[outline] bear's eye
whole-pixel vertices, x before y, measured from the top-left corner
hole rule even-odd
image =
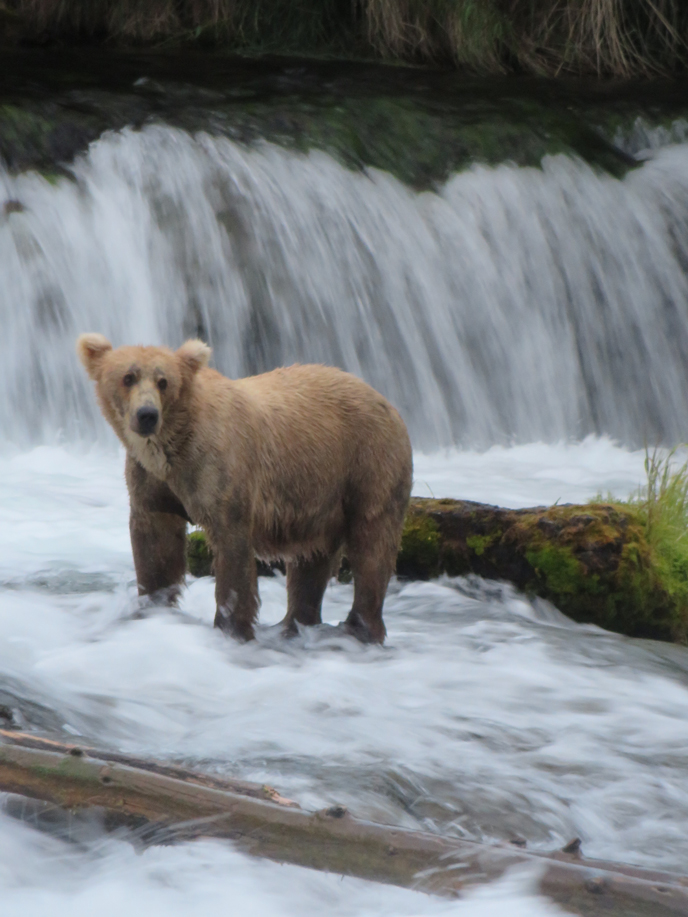
[[[135,382],[135,375],[132,373],[127,373],[123,378],[123,383],[125,387],[132,387]]]
[[[164,391],[167,387],[167,380],[163,378],[161,378],[158,382],[157,384],[160,391]]]

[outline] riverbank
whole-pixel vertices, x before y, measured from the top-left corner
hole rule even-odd
[[[69,44],[88,42],[141,46],[204,46],[255,54],[276,53],[387,60],[398,63],[443,66],[484,73],[525,73],[554,76],[570,74],[628,78],[666,75],[685,70],[688,50],[688,8],[679,0],[631,0],[622,4],[606,0],[589,5],[578,0],[537,0],[485,0],[480,4],[469,0],[428,0],[422,4],[399,0],[306,0],[298,4],[285,0],[123,0],[103,0],[85,5],[81,0],[7,0],[0,8],[0,43]]]
[[[14,173],[34,168],[51,179],[60,174],[70,175],[73,161],[105,133],[159,123],[180,128],[191,134],[206,133],[253,147],[268,141],[294,152],[325,151],[349,170],[382,169],[417,190],[435,189],[451,175],[476,165],[510,164],[539,167],[545,157],[563,154],[585,161],[598,171],[620,178],[643,161],[635,156],[651,143],[650,135],[660,129],[670,142],[677,126],[688,122],[688,80],[624,83],[608,83],[592,80],[544,80],[524,75],[479,77],[445,71],[348,62],[276,57],[254,59],[196,48],[157,50],[83,47],[70,48],[67,67],[64,49],[53,47],[4,49],[0,88],[0,160]]]

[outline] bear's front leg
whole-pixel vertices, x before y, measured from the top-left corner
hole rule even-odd
[[[176,601],[186,570],[186,522],[188,517],[183,506],[166,484],[151,475],[137,462],[127,455],[125,474],[130,498],[130,533],[139,595],[149,595],[167,589],[167,599],[172,602]]]
[[[244,642],[254,639],[254,624],[257,616],[259,604],[257,581],[257,570],[255,556],[247,528],[242,525],[233,525],[229,533],[225,532],[221,538],[214,539],[216,587],[216,612],[214,626]]]

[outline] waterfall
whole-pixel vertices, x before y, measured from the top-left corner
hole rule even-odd
[[[266,144],[248,149],[227,139],[160,126],[103,135],[73,166],[73,177],[50,181],[36,173],[0,174],[0,310],[0,438],[15,443],[100,438],[108,435],[74,350],[74,338],[83,331],[103,332],[115,343],[179,343],[196,334],[212,343],[216,368],[237,377],[297,361],[333,363],[365,378],[400,408],[417,447],[559,440],[603,432],[628,444],[683,441],[688,433],[688,143],[664,147],[620,181],[563,155],[545,159],[541,168],[476,167],[454,176],[434,192],[415,193],[386,173],[348,171],[324,153],[299,154]]]

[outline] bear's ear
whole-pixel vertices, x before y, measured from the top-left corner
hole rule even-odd
[[[100,368],[104,355],[108,352],[112,350],[112,345],[103,335],[95,333],[83,334],[78,338],[76,345],[77,352],[91,379],[97,380],[100,372]]]
[[[208,345],[197,339],[193,339],[185,342],[177,351],[177,355],[186,366],[190,368],[191,372],[195,373],[201,368],[208,364],[212,351]]]

